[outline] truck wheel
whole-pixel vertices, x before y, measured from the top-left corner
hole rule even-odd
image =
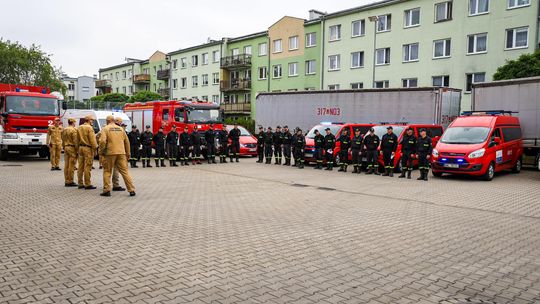
[[[523,159],[519,158],[516,163],[514,167],[512,168],[512,172],[517,174],[518,172],[519,174],[522,168],[522,160]]]
[[[441,172],[433,171],[432,169],[432,175],[436,177],[442,177],[443,175],[443,173]]]
[[[486,181],[490,181],[494,178],[495,172],[495,167],[492,161],[488,166],[488,167],[485,174],[482,177],[482,179]]]
[[[8,158],[9,151],[7,149],[5,150],[0,150],[0,160],[2,161],[6,161]]]
[[[540,172],[540,152],[537,156],[536,160],[537,168]]]

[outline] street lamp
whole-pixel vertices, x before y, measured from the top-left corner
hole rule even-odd
[[[375,77],[376,57],[376,47],[377,27],[377,23],[379,19],[378,16],[371,16],[367,18],[369,19],[369,21],[374,23],[374,37],[373,39],[374,43],[373,58],[373,62],[372,81],[372,87],[375,88]]]

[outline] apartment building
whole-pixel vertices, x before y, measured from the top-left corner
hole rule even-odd
[[[69,101],[79,101],[84,102],[89,101],[91,97],[96,96],[97,92],[95,86],[96,77],[87,76],[71,77],[64,74],[61,79],[67,89],[65,99]]]

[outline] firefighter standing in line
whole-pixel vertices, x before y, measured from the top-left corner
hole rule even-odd
[[[268,127],[266,133],[264,150],[265,152],[266,164],[271,164],[273,150],[272,149],[273,141],[273,137],[272,128],[270,127]]]
[[[208,164],[216,164],[216,159],[215,161],[216,153],[216,142],[215,144],[216,138],[216,134],[214,128],[215,127],[211,124],[208,129],[205,133],[204,135],[207,146],[207,151]]]
[[[326,130],[326,135],[324,138],[324,146],[326,155],[327,167],[325,170],[333,171],[333,153],[335,148],[336,140],[335,136],[331,133],[331,129],[326,127],[325,132]]]
[[[363,140],[363,136],[360,134],[361,130],[356,128],[354,136],[351,142],[351,146],[352,162],[354,169],[352,173],[361,173],[362,169],[362,161],[361,152]]]
[[[147,167],[150,168],[152,167],[150,163],[151,158],[152,154],[152,146],[153,134],[152,134],[150,125],[146,125],[146,130],[141,134],[140,139],[142,146],[142,162],[143,168]]]
[[[202,134],[198,130],[197,128],[194,128],[190,136],[191,143],[192,147],[192,164],[194,165],[198,164],[202,164],[200,159],[201,151],[201,146],[205,145]]]
[[[275,159],[275,165],[281,164],[282,156],[282,150],[283,134],[280,126],[277,126],[273,136],[274,155]]]
[[[257,135],[257,147],[258,159],[257,163],[263,163],[264,157],[264,152],[265,154],[264,147],[266,136],[266,135],[262,126],[259,126],[259,132]]]
[[[313,168],[321,170],[323,167],[323,152],[325,145],[325,138],[317,129],[313,132],[315,132],[314,143],[314,157],[316,161],[316,166]]]
[[[189,162],[188,164],[189,159],[191,144],[190,136],[188,127],[185,127],[183,132],[180,133],[180,150],[181,148],[180,155],[180,159],[181,166],[189,166]]]
[[[167,134],[166,139],[167,146],[168,150],[168,155],[171,168],[172,167],[179,167],[176,163],[178,152],[178,142],[179,136],[177,132],[176,131],[176,125],[173,125],[170,132]]]
[[[430,159],[433,147],[432,146],[432,140],[427,134],[426,129],[420,129],[420,136],[417,141],[417,151],[420,175],[420,177],[416,180],[421,180],[428,181],[429,165],[429,159]]]
[[[64,167],[65,187],[76,187],[77,185],[74,181],[74,170],[77,159],[78,144],[78,133],[74,126],[75,126],[76,119],[70,118],[68,120],[68,127],[63,130],[62,135],[62,145],[64,152]]]
[[[407,179],[411,179],[411,176],[413,168],[413,161],[417,146],[417,138],[414,136],[412,128],[408,128],[406,134],[401,141],[402,157],[401,161],[402,165],[402,172],[399,178],[404,178],[407,173]]]
[[[85,123],[81,125],[77,128],[79,145],[78,158],[78,188],[89,190],[96,189],[96,187],[91,184],[91,172],[95,153],[97,146],[96,138],[93,127],[94,118],[90,115],[85,116]]]
[[[220,163],[227,163],[228,151],[228,136],[227,127],[224,123],[223,126],[222,130],[218,131],[217,137],[218,139],[219,145],[219,149]]]
[[[292,154],[294,162],[292,166],[296,167],[297,165],[296,156],[296,152],[295,143],[294,145],[296,138],[296,134],[299,128],[300,127],[296,127],[292,135],[292,139],[291,139],[293,144],[292,145]]]
[[[134,125],[133,124],[131,132],[128,133],[128,137],[130,145],[131,156],[130,160],[131,168],[138,168],[137,163],[139,156],[140,138],[140,134],[136,126]]]
[[[379,137],[374,133],[374,129],[371,128],[368,135],[364,138],[364,145],[366,149],[367,163],[367,170],[366,174],[370,174],[381,175],[378,171],[378,155],[379,157],[378,149],[380,142]]]
[[[393,132],[393,127],[388,125],[387,129],[387,133],[382,136],[381,143],[381,150],[383,154],[383,158],[385,167],[385,173],[381,176],[388,176],[393,177],[394,167],[394,156],[398,146],[398,138]]]
[[[297,129],[294,145],[295,147],[295,159],[297,160],[297,164],[299,169],[303,169],[304,167],[304,151],[306,143],[305,138],[303,134],[301,129]]]
[[[291,147],[293,143],[292,140],[292,135],[288,127],[289,126],[284,126],[283,139],[283,155],[285,159],[285,166],[290,166],[291,164]]]
[[[155,161],[156,167],[166,167],[165,164],[165,143],[166,137],[163,132],[163,127],[160,127],[157,133],[153,136],[153,140],[155,145]]]
[[[240,146],[240,140],[241,132],[236,124],[233,129],[229,132],[229,138],[231,139],[230,160],[231,164],[233,161],[233,157],[237,158],[236,159],[236,162],[239,162]]]
[[[347,129],[344,129],[341,136],[339,137],[338,141],[340,144],[340,154],[339,152],[340,158],[340,167],[339,172],[347,172],[348,162],[349,164],[348,156],[349,150],[351,146],[351,139]]]
[[[63,129],[60,123],[60,118],[55,118],[53,124],[48,127],[46,143],[49,148],[51,167],[51,171],[60,170],[59,165],[61,155],[62,147],[62,133]]]

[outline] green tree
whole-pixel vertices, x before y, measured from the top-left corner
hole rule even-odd
[[[163,100],[163,97],[159,94],[153,92],[147,91],[140,91],[131,96],[129,100],[131,102],[141,102],[154,101]]]
[[[521,78],[529,77],[540,76],[540,49],[531,54],[522,54],[519,58],[515,60],[511,60],[507,61],[505,65],[499,67],[493,77],[494,80],[503,80]]]
[[[255,121],[249,117],[242,117],[235,119],[230,117],[225,119],[225,123],[228,125],[239,125],[244,127],[253,134],[254,134],[255,128]]]
[[[49,88],[53,91],[58,91],[65,95],[67,89],[61,80],[62,71],[54,67],[51,62],[50,55],[42,51],[39,46],[33,44],[29,47],[25,47],[17,42],[13,42],[0,38],[0,83],[7,83],[37,86],[44,86]]]
[[[114,109],[112,108],[118,109],[123,108],[124,104],[128,102],[130,98],[126,94],[118,93],[109,93],[101,95],[92,97],[90,100],[92,104],[91,107],[96,110],[103,109]]]

